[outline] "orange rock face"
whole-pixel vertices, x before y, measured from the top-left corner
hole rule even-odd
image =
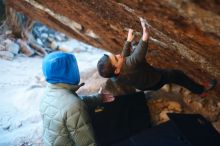
[[[197,81],[201,83],[211,78],[216,78],[220,81],[220,5],[218,1],[214,0],[206,0],[202,1],[196,0],[138,0],[112,0],[108,1],[98,0],[70,0],[66,1],[60,0],[31,0],[22,0],[16,1],[12,0],[8,0],[7,5],[12,7],[19,11],[21,11],[32,18],[37,20],[69,35],[79,40],[114,53],[119,53],[122,47],[127,34],[127,28],[132,28],[141,33],[141,28],[138,17],[142,17],[148,21],[151,37],[149,44],[149,49],[147,59],[149,63],[156,67],[181,69]],[[218,86],[211,94],[216,97],[220,97],[220,86]]]

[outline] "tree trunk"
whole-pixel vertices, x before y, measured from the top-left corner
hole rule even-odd
[[[6,19],[8,27],[11,29],[13,34],[18,38],[23,38],[28,39],[26,35],[26,33],[30,31],[32,27],[33,23],[33,21],[27,17],[20,13],[16,12],[13,8],[9,7],[8,8],[6,4]]]

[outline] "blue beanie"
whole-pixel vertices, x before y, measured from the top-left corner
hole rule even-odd
[[[80,81],[80,78],[79,71],[76,59],[74,55],[62,52],[55,52],[51,53],[44,58],[42,66],[43,73],[46,79],[46,81],[53,84],[58,83],[63,83],[75,85],[78,85]]]

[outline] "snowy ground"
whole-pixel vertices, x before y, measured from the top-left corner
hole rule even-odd
[[[41,68],[42,58],[37,56],[35,57],[25,57],[21,55],[16,57],[13,61],[0,60],[0,122],[0,146],[17,145],[15,146],[33,145],[37,146],[42,144],[42,124],[40,115],[39,110],[39,103],[43,93],[44,88],[39,82],[38,78],[42,78],[42,73]],[[73,51],[78,61],[79,68],[81,75],[81,82],[85,82],[86,84],[79,92],[79,94],[88,94],[96,92],[100,86],[105,80],[99,77],[96,71],[96,66],[97,60],[103,55],[103,51],[96,49],[73,40],[72,40],[62,44],[63,48],[68,48],[69,51]]]

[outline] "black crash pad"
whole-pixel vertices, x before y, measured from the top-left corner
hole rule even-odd
[[[115,101],[111,103],[106,103],[101,105],[101,108],[103,108],[103,111],[99,112],[97,112],[93,115],[93,119],[92,119],[96,137],[100,145],[105,146],[112,144],[132,136],[150,127],[150,117],[146,102],[145,95],[143,92],[137,92],[139,93],[129,94],[130,95],[117,96]]]

